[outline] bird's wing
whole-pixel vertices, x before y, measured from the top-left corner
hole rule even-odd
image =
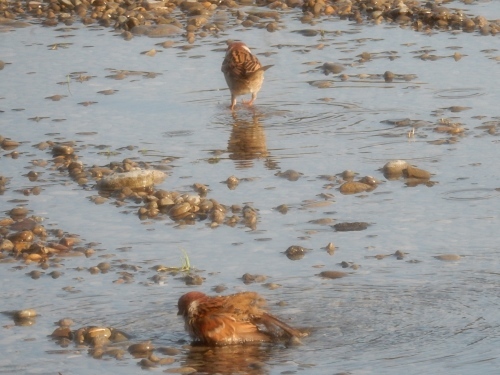
[[[265,312],[261,309],[266,305],[266,301],[258,293],[254,292],[242,292],[231,295],[224,297],[223,304],[223,310],[226,312],[230,312],[237,317],[237,320],[250,320],[250,316],[263,314],[261,313]]]
[[[287,335],[291,337],[295,337],[299,338],[300,337],[307,336],[307,333],[298,330],[290,326],[277,318],[271,314],[267,313],[263,313],[256,322],[262,324],[271,332],[273,332],[273,327],[278,327],[282,329]]]
[[[211,344],[221,345],[247,342],[252,341],[269,341],[271,337],[260,331],[256,325],[248,321],[237,321],[231,314],[221,313],[215,313],[213,314],[208,314],[198,318],[195,324],[194,323],[196,336],[202,341]]]
[[[231,74],[234,78],[241,79],[245,79],[255,72],[262,68],[262,67],[257,57],[246,51],[239,49],[234,50],[229,50],[227,53],[222,65],[222,72]]]

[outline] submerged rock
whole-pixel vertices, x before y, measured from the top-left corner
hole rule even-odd
[[[349,274],[345,272],[337,271],[322,271],[317,275],[323,278],[333,279],[342,278],[348,276]]]
[[[127,172],[115,173],[102,178],[98,183],[98,188],[101,190],[110,190],[108,191],[118,190],[123,188],[138,189],[144,189],[162,182],[168,176],[164,172],[156,170],[146,170],[140,169]]]
[[[184,32],[182,29],[174,25],[168,24],[162,24],[158,25],[140,25],[134,27],[130,30],[132,34],[137,35],[143,35],[154,38],[163,37],[180,34]]]

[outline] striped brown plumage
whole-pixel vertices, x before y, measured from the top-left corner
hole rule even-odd
[[[238,96],[248,94],[252,94],[251,100],[245,103],[251,106],[256,99],[264,80],[264,72],[273,65],[262,66],[257,57],[253,55],[248,47],[242,42],[237,41],[229,43],[221,69],[223,73],[231,94],[231,110],[234,110]]]
[[[200,292],[190,292],[180,297],[178,304],[178,314],[183,316],[186,330],[195,341],[209,345],[220,345],[239,344],[249,342],[271,342],[282,338],[289,339],[305,336],[305,334],[283,322],[269,313],[264,309],[266,302],[260,295],[254,292],[245,292],[224,296],[208,296]]]

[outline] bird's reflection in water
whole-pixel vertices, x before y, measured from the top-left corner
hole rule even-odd
[[[266,364],[271,357],[272,352],[277,349],[271,345],[247,344],[245,345],[233,345],[213,347],[201,346],[192,346],[187,354],[185,365],[196,369],[199,373],[214,374],[237,374],[260,375],[268,374],[269,372]]]
[[[276,162],[273,162],[268,151],[265,132],[261,122],[261,116],[254,109],[249,117],[246,113],[240,115],[233,112],[233,124],[231,134],[228,143],[228,147],[229,157],[235,161],[237,167],[241,169],[253,167],[253,160],[258,159],[264,160],[265,164],[268,169],[277,169]]]

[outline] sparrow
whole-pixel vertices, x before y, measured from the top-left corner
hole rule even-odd
[[[178,302],[178,314],[183,316],[186,330],[196,342],[209,345],[220,345],[241,344],[249,342],[271,342],[283,338],[300,342],[298,338],[308,335],[288,325],[264,310],[266,302],[260,295],[254,292],[243,292],[225,296],[208,296],[201,292],[193,291],[181,296]]]
[[[231,104],[230,109],[234,110],[236,103],[237,96],[248,94],[252,94],[251,100],[245,103],[251,106],[255,100],[264,80],[264,72],[274,65],[262,66],[257,57],[252,54],[251,51],[243,42],[236,41],[228,44],[225,57],[221,69],[223,73],[229,89],[231,93]]]

